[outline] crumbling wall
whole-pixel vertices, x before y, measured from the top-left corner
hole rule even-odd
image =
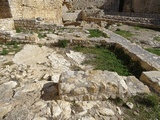
[[[18,18],[29,19],[34,19],[40,17],[38,18],[43,18],[45,22],[51,22],[57,24],[62,24],[62,0],[31,0],[9,0],[9,3],[12,15],[14,19],[20,19]]]

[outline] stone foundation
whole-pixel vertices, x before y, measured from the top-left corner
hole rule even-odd
[[[52,23],[48,24],[50,23],[46,23],[40,22],[34,19],[17,19],[19,20],[14,20],[14,24],[15,28],[18,28],[30,30],[36,30],[34,31],[41,30],[54,30],[59,28],[56,24]]]

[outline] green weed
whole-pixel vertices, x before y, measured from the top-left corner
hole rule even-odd
[[[129,31],[128,31],[117,29],[118,30],[114,31],[115,33],[120,35],[124,37],[125,38],[130,39],[131,36],[132,38],[133,34]]]
[[[146,50],[159,56],[160,56],[160,48],[150,48],[146,49]]]

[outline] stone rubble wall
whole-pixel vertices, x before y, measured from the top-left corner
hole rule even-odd
[[[100,19],[104,19],[112,21],[121,22],[133,22],[141,24],[147,24],[160,25],[160,14],[150,14],[134,13],[123,13],[113,12],[109,12],[104,15],[104,13],[100,10],[94,11],[90,10],[92,11],[86,11],[86,16],[90,18],[90,19],[94,18],[93,19],[95,18]]]
[[[4,31],[0,31],[0,43],[3,42],[11,41],[11,34],[8,32]]]
[[[14,20],[14,24],[15,28],[19,28],[33,30],[53,30],[59,28],[56,24],[52,23],[48,24],[50,23],[42,23],[38,21],[37,21],[34,19],[16,19],[18,20]]]

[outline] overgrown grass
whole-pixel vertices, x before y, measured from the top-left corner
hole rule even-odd
[[[132,38],[133,34],[129,31],[128,31],[117,29],[118,30],[114,31],[115,33],[120,35],[128,39],[130,39],[131,36]]]
[[[57,44],[58,47],[64,48],[68,46],[69,41],[65,40],[59,40]]]
[[[160,56],[160,48],[150,48],[146,49],[146,50],[159,56]]]
[[[160,41],[160,36],[155,36],[153,39],[153,40]]]
[[[117,74],[122,75],[126,76],[132,74],[128,71],[127,66],[124,65],[123,61],[120,61],[122,60],[116,58],[115,54],[113,53],[109,50],[104,47],[87,47],[89,48],[85,47],[77,46],[73,48],[76,51],[81,52],[85,54],[88,54],[86,55],[91,57],[91,58],[83,62],[85,63],[82,64],[90,64],[94,66],[94,69],[105,70],[113,71],[119,73]]]
[[[130,101],[134,104],[134,108],[132,110],[130,109],[125,109],[125,114],[127,114],[126,119],[126,120],[130,120],[131,118],[135,118],[137,120],[144,120],[148,119],[153,120],[160,120],[160,104],[159,97],[157,95],[151,94],[149,95],[138,95],[131,98]],[[134,112],[140,113],[138,114],[140,115],[135,115]]]
[[[90,38],[95,37],[103,37],[108,38],[107,34],[97,29],[90,29],[88,30],[90,34],[89,36]]]

